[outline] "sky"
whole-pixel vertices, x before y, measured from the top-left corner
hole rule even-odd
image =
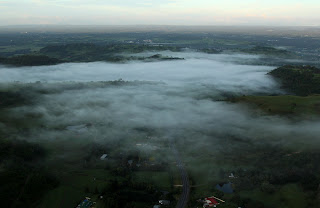
[[[294,26],[320,26],[320,0],[267,0],[269,1],[261,0],[0,0],[0,25],[19,25],[42,24],[75,25],[247,25]]]

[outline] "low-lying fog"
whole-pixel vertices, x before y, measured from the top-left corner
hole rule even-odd
[[[185,60],[150,62],[133,62],[122,64],[116,64],[99,62],[95,63],[73,63],[50,66],[13,68],[1,66],[0,71],[0,83],[10,83],[16,81],[26,83],[39,81],[48,83],[39,84],[39,88],[45,88],[49,91],[59,88],[58,92],[45,94],[32,106],[17,107],[12,111],[18,115],[29,113],[40,114],[43,118],[45,129],[35,129],[31,137],[35,139],[60,139],[72,134],[64,129],[68,126],[92,123],[87,130],[76,137],[98,141],[115,140],[140,133],[133,129],[142,127],[156,129],[166,136],[181,139],[192,139],[196,144],[203,140],[209,140],[217,142],[227,136],[233,136],[252,141],[264,142],[269,139],[281,143],[290,139],[305,143],[316,142],[316,135],[320,135],[320,123],[315,121],[292,122],[287,119],[274,116],[265,116],[250,108],[243,105],[219,101],[227,94],[239,95],[248,94],[269,94],[280,93],[278,84],[270,77],[266,73],[276,67],[240,65],[233,61],[256,59],[256,56],[229,55],[212,55],[201,53],[171,53],[170,56],[187,58]],[[61,82],[72,81],[71,85],[77,82],[108,81],[121,79],[128,81],[149,81],[147,82],[136,82],[120,85],[101,87],[92,87],[68,90],[62,89],[67,85]]]
[[[234,60],[241,61],[259,58],[257,56],[241,55],[210,55],[202,53],[180,53],[166,52],[162,55],[169,56],[186,58],[186,60],[176,61],[148,62],[131,62],[124,64],[116,64],[100,62],[75,64],[74,63],[51,66],[11,68],[6,68],[2,67],[0,71],[0,82],[9,82],[16,81],[25,82],[46,81],[50,82],[61,81],[98,81],[115,80],[121,78],[125,80],[138,80],[163,81],[173,83],[184,83],[188,82],[208,84],[214,84],[218,86],[221,84],[230,86],[239,85],[249,85],[253,82],[260,87],[274,87],[274,83],[269,79],[265,79],[265,73],[273,69],[272,67],[265,67],[238,65],[232,63]],[[155,54],[153,53],[142,53],[137,55],[147,57]]]

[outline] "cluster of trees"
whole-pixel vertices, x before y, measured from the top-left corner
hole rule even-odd
[[[15,140],[11,140],[1,139],[0,142],[0,162],[2,162],[6,160],[10,160],[15,161],[22,159],[24,161],[32,161],[45,156],[45,152],[43,148],[42,149],[39,145],[33,144],[31,144],[25,141]]]
[[[255,207],[250,205],[255,205],[257,207],[262,207],[267,206],[262,202],[258,202],[251,199],[243,198],[236,194],[246,191],[258,190],[263,193],[268,195],[273,194],[276,196],[278,191],[281,191],[281,187],[291,184],[295,184],[303,193],[309,193],[306,197],[306,201],[310,207],[315,207],[314,204],[318,201],[317,196],[320,192],[320,180],[319,176],[320,168],[319,164],[320,154],[318,150],[311,150],[299,152],[294,152],[270,145],[263,145],[259,146],[253,147],[239,151],[228,152],[230,161],[238,161],[237,165],[244,165],[247,169],[241,168],[227,171],[222,169],[218,173],[220,180],[230,180],[229,177],[231,171],[237,177],[232,180],[235,193],[231,200],[229,198],[228,202],[241,207]],[[217,197],[222,193],[215,193]],[[217,182],[212,183],[213,188]],[[226,205],[220,207],[230,207]],[[244,151],[247,154],[243,154]]]
[[[46,153],[44,149],[38,145],[29,143],[24,141],[0,139],[0,163],[1,167],[0,176],[0,195],[1,207],[34,207],[46,192],[58,186],[59,182],[56,178],[47,171],[45,167],[41,164],[41,160],[45,157]]]
[[[236,187],[240,190],[250,190],[259,187],[262,192],[271,193],[275,193],[277,185],[283,185],[291,183],[297,183],[307,191],[311,191],[316,192],[320,182],[316,174],[309,170],[292,167],[286,167],[282,169],[261,170],[257,169],[247,171],[242,175],[240,171],[235,173],[242,179],[240,180],[235,180]]]
[[[320,183],[318,176],[320,171],[320,167],[318,162],[320,158],[320,153],[316,151],[302,152],[292,154],[288,152],[275,148],[268,153],[268,149],[264,150],[259,154],[255,154],[256,159],[252,165],[257,168],[252,170],[244,171],[240,169],[236,172],[242,179],[247,178],[251,183],[260,185],[267,181],[271,184],[276,185],[283,185],[289,183],[298,183],[306,190],[313,191],[317,191],[317,188]]]
[[[263,46],[255,46],[255,47],[247,49],[242,49],[241,51],[246,53],[253,54],[262,54],[272,56],[276,56],[284,58],[289,58],[293,57],[293,54],[290,52],[286,50],[282,49],[278,49],[273,47]]]
[[[306,96],[312,94],[320,94],[320,69],[317,68],[312,66],[300,66],[286,65],[281,67],[280,67],[268,73],[269,74],[276,78],[280,80],[283,88],[301,96]]]
[[[28,101],[27,97],[25,95],[20,92],[7,92],[9,91],[1,92],[0,90],[0,107],[7,107],[14,106],[27,103]]]
[[[161,194],[152,183],[135,181],[132,177],[132,170],[127,167],[116,167],[111,170],[112,175],[113,173],[114,178],[109,182],[108,186],[104,187],[100,194],[103,196],[103,200],[105,207],[112,207],[117,208],[123,207],[132,208],[145,207],[149,207],[158,200]]]
[[[90,190],[86,187],[85,191],[97,195],[102,196],[102,200],[104,207],[108,208],[111,207],[116,208],[120,207],[133,208],[138,208],[151,207],[161,199],[167,199],[173,202],[174,198],[172,193],[164,195],[152,182],[138,180],[134,175],[135,171],[141,171],[141,167],[135,166],[138,162],[142,164],[144,160],[139,151],[133,150],[122,154],[116,154],[110,153],[110,155],[105,168],[111,175],[107,185],[103,188]],[[88,154],[87,160],[100,157],[102,153],[109,153],[111,150],[109,145],[92,145]],[[127,163],[132,159],[132,163]]]

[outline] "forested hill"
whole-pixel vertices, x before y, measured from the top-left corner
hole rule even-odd
[[[320,69],[317,68],[312,66],[297,66],[287,65],[278,68],[268,73],[270,75],[280,80],[283,89],[287,90],[297,95],[304,96],[310,95],[313,94],[320,94]]]
[[[159,46],[141,45],[127,44],[103,45],[99,45],[84,43],[80,43],[76,44],[54,45],[47,46],[43,48],[38,52],[33,53],[28,55],[21,55],[9,57],[0,57],[0,64],[18,66],[30,66],[53,65],[61,63],[78,62],[93,62],[97,61],[114,62],[139,61],[158,61],[179,60],[183,60],[184,58],[165,56],[158,54],[153,55],[148,57],[138,56],[132,56],[132,54],[139,53],[145,51],[151,51],[156,52],[168,50],[176,52],[182,50],[178,47],[170,46]]]

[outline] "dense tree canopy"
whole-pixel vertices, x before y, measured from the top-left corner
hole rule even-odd
[[[280,80],[283,88],[292,92],[298,95],[307,96],[305,95],[316,94],[320,94],[320,69],[317,68],[312,66],[295,66],[288,65],[277,68],[269,73],[269,74],[276,78]]]

